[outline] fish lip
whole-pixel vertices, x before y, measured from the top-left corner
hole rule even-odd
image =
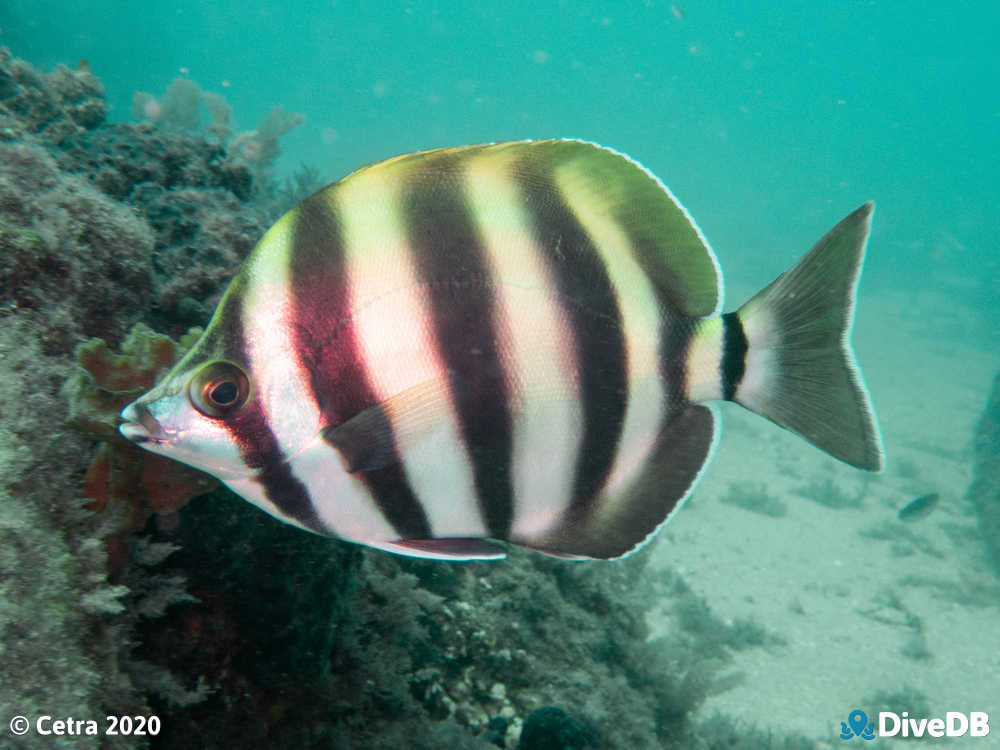
[[[144,405],[132,403],[123,410],[120,415],[123,423],[118,426],[119,432],[127,439],[138,444],[151,442],[156,443],[162,443],[167,441],[169,437],[168,433],[153,416],[151,412]]]
[[[118,432],[128,441],[134,443],[155,443],[156,439],[150,436],[145,427],[134,422],[124,422],[118,426]]]
[[[119,424],[118,429],[119,433],[129,441],[137,444],[162,442],[163,441],[150,435],[144,426],[138,423],[130,422]]]

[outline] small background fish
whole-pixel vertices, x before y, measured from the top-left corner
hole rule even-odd
[[[913,499],[900,508],[898,512],[898,517],[900,521],[911,522],[923,519],[931,513],[938,503],[939,499],[939,494],[935,492],[926,494]]]

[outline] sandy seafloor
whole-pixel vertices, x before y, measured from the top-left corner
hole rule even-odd
[[[673,566],[721,619],[751,618],[786,640],[785,644],[738,651],[733,666],[743,680],[737,686],[713,696],[701,709],[706,716],[717,710],[781,734],[791,730],[817,740],[817,747],[848,747],[839,737],[840,723],[869,696],[909,688],[923,694],[934,717],[949,711],[987,711],[994,729],[987,739],[908,740],[952,747],[1000,748],[1000,590],[996,574],[983,563],[973,512],[964,497],[971,476],[973,435],[1000,363],[995,334],[950,292],[920,294],[886,293],[862,299],[854,335],[857,353],[879,414],[887,455],[887,468],[880,476],[857,471],[829,458],[791,434],[731,404],[723,408],[723,436],[714,460],[694,495],[655,542],[654,565]],[[720,501],[729,491],[761,484],[788,508],[778,519]],[[795,493],[809,483],[829,479],[847,496],[861,497],[860,508],[830,508]],[[897,519],[897,509],[911,499],[934,490],[942,500],[928,517],[905,525]],[[654,633],[672,626],[666,615],[650,615]],[[905,740],[879,738],[872,746],[902,747]],[[873,531],[888,539],[864,536]]]

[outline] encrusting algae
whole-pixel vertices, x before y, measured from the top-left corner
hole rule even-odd
[[[84,483],[84,495],[91,500],[86,507],[100,513],[111,503],[121,503],[129,509],[127,519],[123,527],[106,540],[111,571],[117,570],[124,561],[126,537],[134,530],[142,526],[150,514],[176,512],[192,498],[214,489],[220,483],[209,475],[185,465],[142,450],[123,438],[117,430],[120,410],[137,396],[152,387],[158,378],[179,360],[202,332],[193,328],[177,342],[139,322],[133,327],[118,353],[113,352],[103,339],[95,338],[77,346],[74,353],[80,369],[66,383],[65,390],[70,406],[69,425],[102,443],[88,469]]]

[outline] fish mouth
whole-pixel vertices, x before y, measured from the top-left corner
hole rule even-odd
[[[169,435],[145,406],[137,403],[132,403],[123,410],[120,415],[123,423],[118,426],[119,432],[127,439],[137,444],[148,443],[161,443],[168,440]]]

